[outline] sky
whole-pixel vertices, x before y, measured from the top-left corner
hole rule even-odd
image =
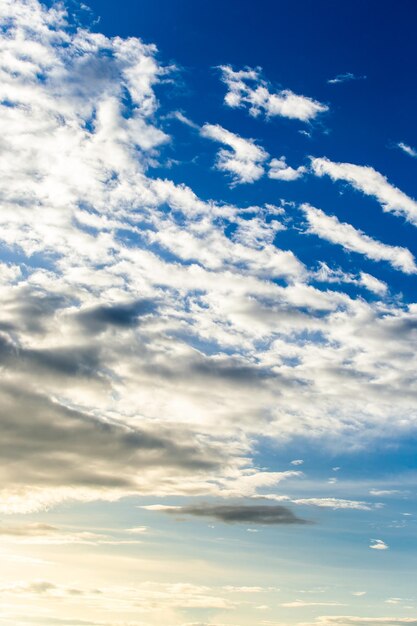
[[[415,2],[386,0],[344,3],[327,0],[228,0],[149,0],[40,2],[36,0],[0,1],[0,426],[0,626],[417,626],[416,566],[417,406],[417,244],[417,167]]]

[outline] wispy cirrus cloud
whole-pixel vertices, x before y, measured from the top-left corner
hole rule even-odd
[[[318,115],[327,111],[328,106],[308,97],[296,94],[289,89],[270,91],[271,87],[262,77],[260,69],[247,68],[235,71],[230,65],[224,65],[219,68],[221,72],[221,78],[228,89],[225,99],[226,105],[233,108],[247,107],[251,115],[256,117],[263,112],[267,118],[277,116],[285,117],[306,122],[312,120]]]
[[[367,76],[358,76],[350,72],[345,72],[347,73],[343,73],[339,74],[333,78],[328,80],[327,81],[328,84],[337,84],[358,80],[365,80]]]
[[[409,145],[403,142],[398,142],[397,147],[410,156],[414,158],[417,158],[417,150]]]

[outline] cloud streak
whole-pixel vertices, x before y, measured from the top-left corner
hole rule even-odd
[[[320,209],[304,204],[299,208],[303,211],[308,223],[308,232],[316,235],[334,244],[340,245],[346,250],[361,254],[370,259],[376,261],[387,261],[394,268],[408,274],[412,274],[417,273],[417,268],[414,257],[408,249],[398,246],[393,246],[385,244],[376,240],[349,224],[344,222],[340,222],[337,217],[328,215]]]
[[[384,211],[400,215],[415,225],[417,225],[417,201],[410,197],[393,185],[389,183],[386,177],[370,166],[364,166],[347,163],[342,163],[334,162],[326,158],[312,158],[311,165],[314,173],[320,177],[327,175],[334,181],[342,180],[348,182],[356,189],[367,195],[374,197],[381,205]]]

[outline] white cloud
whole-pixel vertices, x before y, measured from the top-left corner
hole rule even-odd
[[[358,76],[350,72],[346,72],[346,73],[339,74],[332,79],[327,80],[327,83],[332,84],[338,84],[351,81],[358,80],[362,80],[366,79],[366,76]]]
[[[416,158],[417,156],[417,150],[407,144],[406,144],[403,142],[399,142],[397,145],[401,150],[410,156]]]
[[[371,544],[368,546],[372,549],[377,550],[385,550],[389,549],[389,547],[383,540],[377,539],[373,539],[372,541],[371,539]]]
[[[284,156],[278,158],[280,159],[275,158],[270,161],[268,165],[269,165],[268,177],[272,179],[280,180],[285,181],[293,181],[303,176],[307,169],[302,165],[295,169],[287,165],[286,160]]]
[[[219,125],[205,124],[200,131],[202,136],[224,144],[233,150],[221,149],[218,154],[216,164],[217,169],[232,174],[234,183],[252,183],[264,175],[264,169],[262,165],[268,157],[268,153],[262,148],[256,145],[253,139],[246,139],[227,130]]]
[[[346,250],[355,252],[361,254],[374,261],[385,261],[389,262],[391,266],[408,274],[413,274],[417,272],[417,267],[413,256],[408,249],[398,246],[394,246],[388,245],[374,239],[347,223],[341,222],[334,216],[329,216],[320,209],[310,206],[312,205],[304,204],[299,207],[303,210],[308,222],[308,232],[316,235],[332,243],[340,245]],[[362,279],[365,284],[370,282],[366,275]]]
[[[298,465],[302,465],[304,462],[304,460],[300,459],[296,459],[292,461],[291,460],[291,464],[296,466]]]
[[[166,116],[169,118],[172,118],[177,120],[187,126],[194,129],[199,129],[199,126],[185,115],[182,111],[175,111],[170,114]]]
[[[134,38],[125,40],[65,27],[65,13],[20,0],[1,3],[0,11],[17,26],[0,35],[9,55],[2,66],[0,132],[1,243],[22,259],[20,271],[15,262],[1,265],[0,346],[4,371],[0,385],[1,453],[5,468],[0,485],[3,512],[32,512],[66,500],[117,499],[127,495],[251,497],[279,482],[286,473],[256,469],[252,457],[256,442],[266,433],[274,440],[320,434],[361,445],[364,435],[402,432],[415,425],[415,396],[410,382],[416,371],[416,353],[410,350],[417,314],[416,306],[354,299],[343,291],[313,287],[314,274],[292,251],[280,248],[283,207],[270,206],[242,208],[214,200],[202,200],[190,187],[152,176],[152,166],[169,139],[162,127],[154,88],[168,73],[158,62],[155,49]]]
[[[388,288],[387,284],[373,276],[365,272],[360,272],[360,283],[366,288],[370,291],[378,295],[383,296],[387,294]]]
[[[379,296],[386,296],[388,289],[388,285],[384,282],[369,274],[362,271],[357,275],[351,273],[345,272],[340,268],[330,268],[325,262],[320,261],[318,270],[314,272],[311,272],[311,277],[320,282],[335,283],[345,283],[363,287]]]
[[[280,116],[307,122],[313,119],[319,114],[328,110],[327,106],[309,97],[298,95],[288,89],[272,92],[267,82],[261,78],[259,69],[247,69],[236,71],[229,65],[220,66],[222,81],[226,84],[228,91],[225,97],[225,104],[233,108],[248,107],[251,115],[256,117],[262,112],[268,117]]]
[[[369,510],[373,509],[371,505],[367,502],[343,499],[335,498],[329,498],[307,498],[297,499],[291,500],[295,503],[301,505],[311,505],[325,508],[340,509]]]
[[[392,212],[396,215],[401,215],[413,224],[417,225],[417,201],[411,198],[399,189],[388,182],[387,178],[370,166],[362,166],[349,163],[341,163],[333,162],[326,158],[312,158],[311,163],[314,173],[318,176],[328,175],[334,181],[343,180],[349,183],[356,189],[367,195],[375,197],[380,203],[384,211],[388,212]]]

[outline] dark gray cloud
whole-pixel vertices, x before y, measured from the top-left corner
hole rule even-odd
[[[305,524],[310,522],[297,517],[288,507],[280,505],[245,505],[241,504],[225,505],[210,505],[202,504],[179,507],[174,509],[167,508],[165,512],[169,514],[178,515],[189,515],[199,517],[207,517],[216,519],[222,522],[231,523],[249,523],[254,524],[277,525]]]
[[[78,313],[77,316],[78,322],[87,330],[94,333],[101,332],[110,326],[121,328],[129,328],[133,327],[137,324],[140,317],[153,313],[157,310],[157,306],[155,302],[149,299],[140,299],[130,303],[103,305],[89,308]]]
[[[192,432],[181,426],[143,423],[137,426],[129,426],[101,419],[80,411],[71,410],[45,396],[2,383],[0,387],[0,422],[2,433],[0,441],[0,455],[3,465],[3,470],[0,488],[10,488],[22,485],[34,485],[44,487],[57,487],[68,486],[136,490],[138,482],[146,470],[165,469],[169,476],[215,470],[222,466],[222,451],[209,443],[201,444]]]
[[[6,328],[13,328],[22,330],[36,335],[44,333],[48,331],[48,325],[52,317],[59,311],[73,303],[71,299],[66,295],[50,293],[44,291],[40,289],[36,289],[26,286],[19,286],[5,298],[2,303],[1,317],[7,316],[8,321],[1,321],[2,326]]]
[[[10,370],[30,372],[39,376],[44,375],[56,377],[80,377],[85,378],[96,377],[100,371],[99,349],[94,346],[75,346],[71,347],[42,349],[26,348],[11,339],[11,335],[4,332],[0,335],[0,363],[8,366]]]

